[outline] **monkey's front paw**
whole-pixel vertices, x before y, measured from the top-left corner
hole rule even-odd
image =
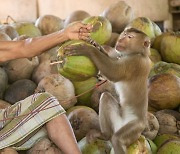
[[[90,143],[94,142],[95,140],[101,136],[101,132],[98,131],[98,130],[92,129],[94,130],[91,130],[87,133],[86,138],[87,142]]]

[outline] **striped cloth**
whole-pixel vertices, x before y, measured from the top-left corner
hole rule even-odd
[[[48,93],[38,93],[31,96],[30,96],[23,100],[18,102],[15,104],[7,108],[0,110],[0,149],[11,146],[12,147],[18,150],[23,150],[31,148],[35,142],[39,140],[41,138],[47,135],[46,130],[42,127],[45,123],[59,115],[65,113],[65,111],[61,106],[55,97]]]

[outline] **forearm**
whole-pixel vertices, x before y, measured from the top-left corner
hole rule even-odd
[[[59,31],[61,32],[52,33],[52,34],[39,37],[35,38],[29,38],[24,40],[18,41],[4,41],[0,42],[0,62],[3,62],[9,60],[18,58],[31,57],[38,55],[47,50],[67,40],[68,40],[68,38],[64,33],[64,31]]]

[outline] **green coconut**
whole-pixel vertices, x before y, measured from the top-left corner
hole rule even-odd
[[[180,104],[180,78],[176,76],[175,75],[162,73],[154,76],[149,79],[148,92],[148,97],[149,105],[159,110],[162,109],[173,109],[179,106]]]
[[[28,36],[29,37],[37,37],[42,35],[40,30],[38,30],[40,29],[36,27],[33,23],[29,22],[16,22],[18,23],[13,23],[12,25],[16,30],[18,32],[19,36],[24,35]]]
[[[146,139],[148,142],[151,149],[152,154],[156,154],[157,152],[157,147],[155,143],[151,140],[147,138]]]
[[[155,64],[151,70],[149,77],[151,77],[158,74],[166,73],[173,74],[179,77],[180,77],[180,65],[173,63],[168,63],[163,61],[159,61],[159,62]]]
[[[180,34],[178,33],[173,33],[175,34],[170,34],[163,37],[161,44],[160,52],[163,60],[167,62],[180,64]]]
[[[157,50],[152,48],[150,48],[150,58],[153,63],[157,63],[157,62],[161,61],[161,56]]]
[[[105,141],[103,140],[97,139],[91,143],[88,143],[85,136],[84,138],[83,138],[83,139],[78,142],[78,145],[82,153],[83,154],[106,154],[110,153],[111,147],[111,145],[109,141]]]
[[[165,143],[158,149],[157,154],[179,154],[180,152],[180,139],[176,139],[178,140],[172,140],[168,141]]]
[[[95,65],[94,64],[88,57],[84,56],[72,56],[64,57],[63,55],[65,51],[64,52],[64,47],[68,46],[69,45],[75,45],[84,44],[88,45],[89,44],[81,40],[73,40],[65,43],[58,49],[58,54],[59,60],[63,60],[63,63],[57,65],[58,69],[58,72],[65,77],[73,81],[81,81],[85,80],[89,78],[97,75],[98,71]]]
[[[139,17],[135,19],[130,23],[129,24],[127,27],[128,28],[135,28],[145,33],[151,40],[153,42],[156,36],[161,34],[159,33],[161,32],[157,32],[160,31],[160,28],[158,31],[155,29],[157,29],[157,25],[150,20],[149,18],[143,17]],[[154,26],[155,24],[156,26]]]
[[[175,135],[171,134],[164,134],[160,135],[157,135],[155,139],[153,141],[156,145],[158,149],[163,143],[164,143],[169,140],[176,139],[180,138],[179,137]]]
[[[93,26],[92,32],[90,33],[90,37],[98,43],[100,44],[104,44],[111,38],[112,28],[111,24],[108,19],[104,18],[106,17],[96,16],[93,16],[85,18],[82,22],[86,24],[92,24]]]
[[[148,142],[144,136],[140,136],[140,138],[128,147],[127,152],[127,154],[141,154],[143,153],[148,154],[152,153],[151,150],[150,146]],[[113,147],[110,153],[110,154],[114,154],[114,152]]]
[[[90,78],[86,80],[77,82],[73,82],[74,87],[75,89],[75,93],[77,96],[81,94],[83,95],[77,98],[78,102],[76,105],[82,105],[91,107],[92,106],[91,103],[91,96],[93,92],[92,90],[90,91],[87,90],[93,89],[98,81],[96,77],[92,77]],[[88,92],[86,93],[84,92]],[[84,93],[85,93],[84,95],[83,92]]]
[[[156,36],[152,45],[152,47],[160,52],[161,44],[161,40],[162,42],[163,37],[170,34],[170,32],[165,32],[160,35]]]

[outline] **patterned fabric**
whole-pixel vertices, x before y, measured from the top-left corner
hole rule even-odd
[[[45,129],[42,127],[45,123],[59,115],[65,113],[65,111],[61,106],[55,97],[48,93],[37,93],[21,101],[20,101],[13,105],[7,108],[0,110],[0,149],[11,146],[19,150],[31,148],[35,142],[39,139],[47,134]],[[30,135],[36,131],[37,131],[32,137],[27,139],[28,140],[24,142],[21,144],[17,144],[20,142]]]

